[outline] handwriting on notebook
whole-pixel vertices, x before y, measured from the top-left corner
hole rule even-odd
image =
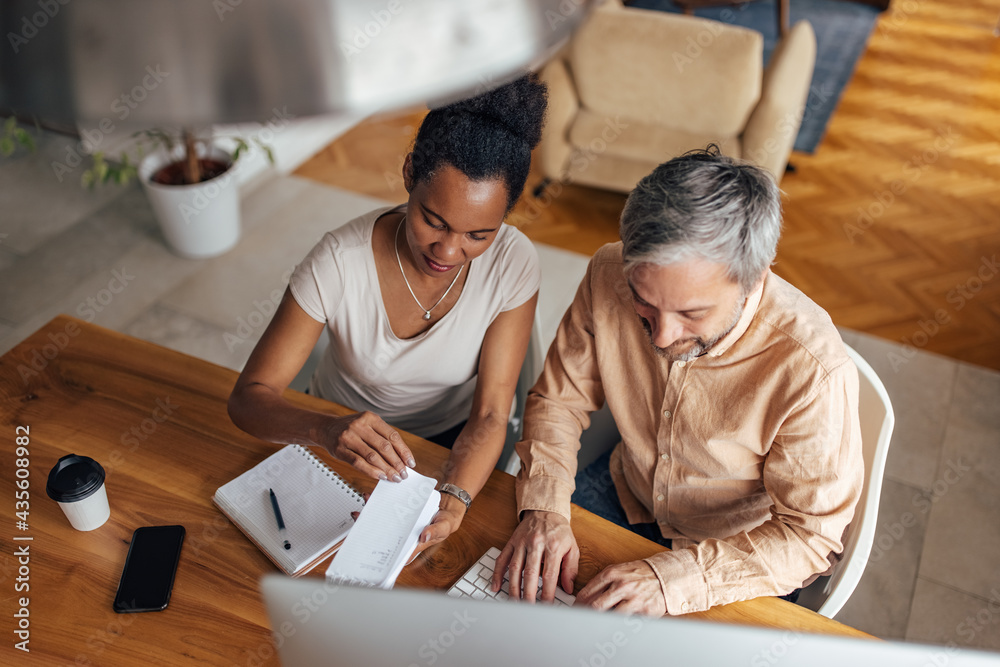
[[[379,481],[359,518],[325,574],[329,580],[339,583],[385,588],[391,588],[416,546],[421,532],[427,526],[439,508],[440,494],[435,489],[437,481],[408,469],[408,477],[401,482]]]

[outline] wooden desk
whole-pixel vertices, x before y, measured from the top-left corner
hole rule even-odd
[[[0,429],[3,455],[0,494],[3,519],[0,589],[5,638],[0,655],[3,664],[30,664],[129,665],[174,662],[237,665],[277,664],[258,584],[259,577],[276,569],[210,502],[215,490],[277,449],[236,429],[226,415],[226,401],[237,375],[231,370],[61,315],[0,359]],[[514,478],[496,470],[456,536],[425,552],[399,576],[399,585],[441,589],[450,586],[490,545],[502,547],[515,527]],[[141,525],[184,524],[187,534],[169,608],[162,612],[118,615],[110,608],[133,530]],[[69,453],[91,456],[105,467],[112,516],[104,526],[91,532],[76,532],[44,491],[47,474],[58,458]],[[607,564],[641,558],[660,549],[657,545],[575,507],[572,521],[582,552],[578,587]],[[767,598],[723,606],[695,616],[716,620],[845,635],[868,636],[789,603]],[[30,504],[27,531],[15,527],[15,430],[21,426],[30,428]],[[415,436],[405,436],[422,473],[439,476],[448,452]],[[28,598],[30,657],[14,648],[11,631],[22,597]],[[343,414],[348,410],[290,390],[287,398],[302,406]],[[374,484],[323,453],[323,458],[360,489],[370,490]],[[25,565],[12,553],[26,546],[29,556]],[[16,593],[19,578],[31,587]],[[322,577],[325,564],[308,576]]]

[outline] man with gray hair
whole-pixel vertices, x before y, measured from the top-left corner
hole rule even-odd
[[[780,191],[765,170],[724,156],[713,146],[667,161],[642,180],[628,198],[621,217],[621,241],[597,251],[549,351],[543,374],[529,395],[523,440],[516,445],[523,464],[517,479],[518,526],[497,562],[494,589],[508,571],[511,597],[534,600],[536,588],[520,584],[544,579],[540,599],[552,600],[557,583],[572,593],[580,553],[570,526],[570,500],[669,548],[647,559],[610,566],[593,578],[577,595],[577,604],[648,615],[681,614],[758,596],[787,596],[832,566],[843,549],[841,538],[852,517],[863,485],[857,373],[828,314],[799,291],[770,271],[781,229]],[[577,462],[580,435],[606,400],[619,430],[622,442],[578,475]]]

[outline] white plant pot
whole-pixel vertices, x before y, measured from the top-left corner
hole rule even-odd
[[[240,238],[239,188],[232,166],[218,177],[195,185],[164,185],[151,182],[151,176],[160,168],[183,157],[183,147],[179,146],[171,153],[161,150],[146,157],[139,166],[139,177],[167,242],[176,253],[187,258],[199,259],[217,256],[233,248]],[[213,146],[207,153],[208,157],[231,163],[231,155]],[[199,157],[206,157],[206,151],[199,149]]]

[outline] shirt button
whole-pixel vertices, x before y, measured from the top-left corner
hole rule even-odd
[[[682,603],[681,607],[683,611],[688,611],[690,608],[690,603],[686,601]]]
[[[657,497],[657,501],[661,501],[661,503],[664,499],[664,495],[663,494],[659,494]]]
[[[671,413],[669,410],[665,410],[663,413],[663,414],[665,418],[669,418],[671,417]]]
[[[670,457],[669,456],[668,454],[664,453],[662,454],[661,455],[661,459],[665,461],[668,461]]]
[[[678,367],[682,368],[686,366],[686,362],[682,360],[681,361],[677,361],[676,363]]]

